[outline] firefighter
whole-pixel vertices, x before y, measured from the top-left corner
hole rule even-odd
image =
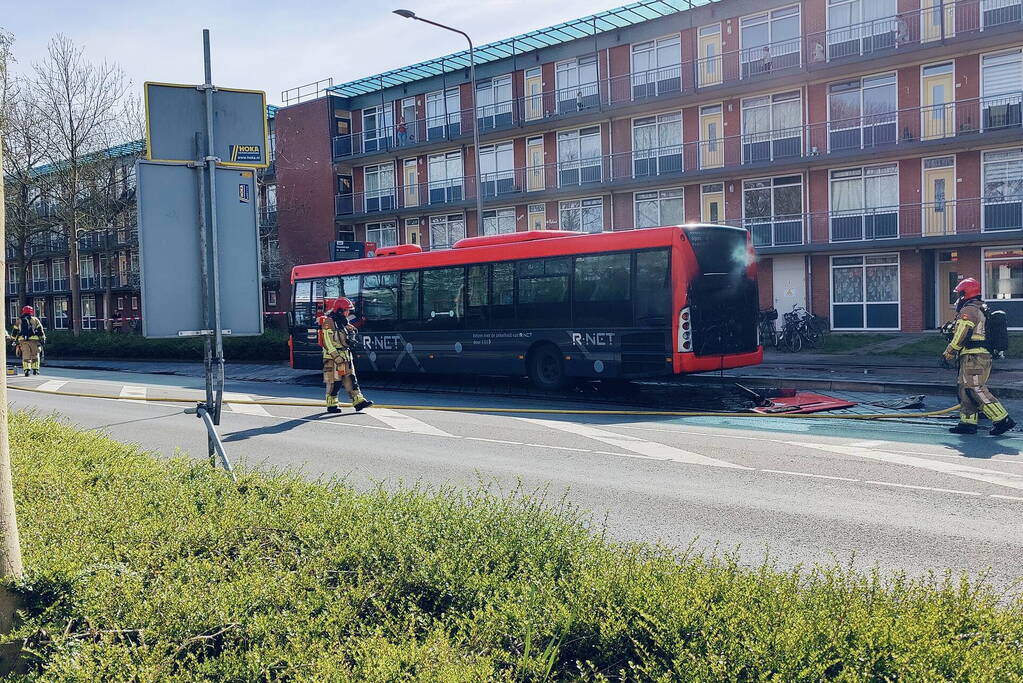
[[[340,413],[337,397],[342,385],[350,397],[355,410],[359,412],[373,405],[361,392],[355,372],[353,355],[351,349],[351,340],[357,329],[349,323],[348,317],[353,311],[354,307],[350,299],[342,298],[325,300],[323,314],[320,318],[320,344],[323,350],[323,370],[326,387],[326,405],[328,413]]]
[[[992,366],[992,356],[986,345],[986,307],[981,298],[981,285],[973,277],[961,280],[952,292],[958,296],[956,308],[957,312],[951,341],[942,355],[947,362],[959,358],[958,392],[960,403],[960,422],[948,431],[957,434],[977,434],[978,411],[982,411],[994,424],[989,433],[995,437],[1014,427],[1015,423],[1006,410],[986,386]]]
[[[45,331],[41,322],[34,314],[35,312],[33,306],[24,306],[16,329],[15,340],[18,345],[22,359],[22,367],[26,377],[32,374],[38,375],[40,366],[40,350],[46,339]]]

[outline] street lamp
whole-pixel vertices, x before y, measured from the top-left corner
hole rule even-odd
[[[404,18],[420,21],[461,35],[468,41],[469,47],[470,64],[471,98],[473,114],[473,137],[475,152],[475,170],[476,192],[477,223],[478,233],[483,234],[482,188],[481,177],[479,130],[479,121],[477,116],[476,97],[476,84],[474,46],[472,41],[468,34],[458,29],[418,16],[412,11],[405,9],[395,9],[393,13]]]

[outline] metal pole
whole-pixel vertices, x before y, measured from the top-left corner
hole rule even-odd
[[[482,184],[481,163],[479,131],[479,117],[477,113],[475,61],[474,54],[474,47],[471,39],[467,34],[463,34],[469,43],[470,61],[470,76],[472,95],[473,123],[473,134],[475,154],[475,170],[477,222],[477,235],[483,235]]]
[[[216,158],[214,154],[213,123],[213,89],[211,71],[210,35],[208,29],[203,29],[203,36],[205,81],[204,86],[205,93],[207,152],[205,159],[207,165],[210,211],[208,224],[211,256],[209,260],[212,279],[212,292],[209,300],[212,308],[212,314],[214,346],[214,362],[216,366],[216,374],[214,403],[210,406],[213,416],[213,423],[218,426],[220,421],[224,383],[223,333],[221,319],[219,288],[218,240],[216,194]]]
[[[203,305],[203,330],[210,331],[209,286],[207,232],[205,193],[206,184],[205,179],[205,166],[200,162],[196,167],[198,174],[200,259]],[[212,405],[214,400],[213,383],[212,352],[212,340],[209,332],[204,332],[204,373],[207,405]],[[208,434],[208,454],[211,465],[215,467],[215,448],[212,436]],[[202,149],[201,133],[197,132],[195,136],[196,146],[196,158],[200,160],[203,156]]]

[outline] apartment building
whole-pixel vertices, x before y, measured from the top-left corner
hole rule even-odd
[[[701,221],[740,225],[750,230],[758,254],[761,304],[787,310],[799,304],[829,318],[836,330],[918,331],[937,327],[952,315],[951,286],[965,275],[981,278],[986,298],[1009,314],[1012,327],[1023,329],[1023,29],[1020,0],[720,0],[690,8],[684,0],[644,1],[476,48],[476,83],[470,82],[467,52],[457,53],[328,88],[318,96],[289,104],[277,111],[280,247],[283,266],[328,260],[333,240],[367,240],[383,246],[407,243],[443,250],[464,236],[547,229],[597,232]],[[475,127],[480,134],[479,174],[472,140]],[[482,218],[475,215],[477,194],[483,195]]]

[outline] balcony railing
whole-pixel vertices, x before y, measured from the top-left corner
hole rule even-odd
[[[571,187],[597,186],[610,182],[643,185],[642,181],[678,178],[680,182],[728,175],[736,170],[744,173],[782,173],[785,164],[790,164],[794,172],[810,161],[835,166],[873,161],[904,147],[928,145],[940,154],[948,144],[972,145],[976,133],[1023,130],[1020,114],[1023,92],[996,97],[968,99],[945,105],[878,112],[855,118],[677,144],[502,170],[481,175],[483,199],[520,196]],[[336,196],[336,216],[390,212],[416,207],[442,206],[476,199],[474,177],[468,176],[429,182]],[[886,227],[866,221],[861,230],[885,235]],[[854,228],[851,221],[839,221],[838,235]]]
[[[260,226],[265,228],[276,226],[277,222],[277,206],[275,202],[274,204],[268,204],[260,209]]]
[[[647,71],[618,75],[568,88],[554,89],[482,106],[475,112],[471,109],[443,112],[424,118],[333,138],[333,153],[336,158],[410,148],[434,142],[472,137],[474,125],[483,133],[528,125],[556,117],[569,118],[581,113],[629,105],[637,102],[694,93],[706,89],[757,79],[759,83],[769,76],[815,69],[844,60],[873,58],[897,51],[901,52],[939,42],[946,43],[996,29],[1008,32],[1021,25],[1021,0],[954,0],[939,5],[853,25],[821,31],[765,45],[740,49]]]

